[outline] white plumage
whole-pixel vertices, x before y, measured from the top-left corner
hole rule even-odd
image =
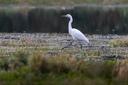
[[[85,44],[85,43],[89,43],[89,39],[80,31],[78,29],[72,28],[72,24],[73,20],[72,16],[70,14],[66,14],[65,17],[69,18],[70,20],[68,24],[68,31],[71,36],[72,36],[73,40],[76,40]]]

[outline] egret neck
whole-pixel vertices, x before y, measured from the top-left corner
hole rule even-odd
[[[72,28],[72,24],[73,20],[71,15],[70,18],[69,16],[70,20],[68,24],[68,29],[70,35]]]

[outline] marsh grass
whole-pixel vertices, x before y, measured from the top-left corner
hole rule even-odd
[[[102,52],[97,49],[98,50],[92,51],[94,50],[87,50],[83,53],[87,56],[95,56],[93,57],[97,56],[101,56],[102,54]]]
[[[51,56],[49,57],[43,54],[42,55],[38,53],[34,54],[30,59],[31,59],[30,62],[31,67],[30,65],[30,67],[35,71],[45,72],[48,73],[46,72],[61,73],[65,73],[76,72],[84,74],[89,77],[89,76],[92,77],[100,76],[105,73],[104,77],[109,76],[109,74],[111,78],[111,76],[112,75],[108,73],[112,70],[113,66],[115,63],[114,61],[108,62],[109,61],[105,62],[97,62],[85,61],[77,58],[69,54],[64,54],[62,53],[56,56],[55,54],[55,56]],[[107,72],[106,70],[107,68]],[[96,70],[93,70],[94,69]]]
[[[7,69],[9,70],[5,71],[0,70],[0,83],[3,85],[28,85],[28,84],[32,85],[36,84],[37,85],[66,85],[64,84],[71,85],[115,85],[117,82],[117,85],[122,85],[122,82],[126,85],[128,84],[127,80],[127,76],[128,72],[127,67],[128,60],[119,61],[113,60],[99,62],[95,61],[84,61],[83,59],[79,59],[69,53],[69,55],[67,52],[67,54],[63,52],[58,53],[55,55],[48,55],[50,54],[46,51],[41,52],[39,51],[32,52],[31,54],[26,53],[23,51],[16,51],[18,52],[12,55],[14,56],[10,56],[10,59],[4,60],[4,63],[1,59],[0,64],[1,65],[7,63],[8,65],[13,64],[15,64],[19,66],[17,68],[13,67],[13,71],[12,69]],[[126,81],[121,81],[124,80]]]
[[[121,60],[119,60],[116,64],[113,71],[114,71],[115,74],[116,72],[116,77],[117,79],[123,81],[121,80],[125,81],[128,81],[128,75],[127,77],[128,73],[128,60],[119,61]]]
[[[29,54],[25,52],[21,51],[17,51],[16,53],[10,55],[8,58],[4,57],[0,59],[0,69],[2,70],[6,70],[6,71],[10,70],[14,70],[23,66],[24,66],[28,64],[28,60]]]
[[[114,39],[109,42],[110,46],[113,47],[128,47],[128,39],[127,38],[125,39]]]
[[[0,3],[3,4],[36,4],[51,5],[73,5],[78,4],[89,3],[104,4],[114,4],[119,3],[124,4],[128,3],[128,1],[126,0],[119,0],[121,1],[117,0],[35,0],[37,1],[33,0],[0,0]]]

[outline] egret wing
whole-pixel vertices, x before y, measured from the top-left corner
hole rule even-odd
[[[85,37],[85,35],[80,31],[76,29],[72,29],[72,35],[76,40],[85,41],[87,43],[89,43],[89,41],[87,37]]]

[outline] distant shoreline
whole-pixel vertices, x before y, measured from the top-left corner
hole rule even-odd
[[[0,4],[0,8],[10,8],[10,9],[15,7],[16,8],[34,8],[38,7],[43,8],[64,8],[62,7],[67,8],[80,7],[80,6],[83,7],[83,6],[88,7],[95,7],[93,8],[97,7],[102,8],[102,7],[107,8],[125,8],[126,7],[127,9],[128,5],[128,4],[115,4],[111,5],[110,3],[110,5],[96,4],[83,4],[69,5],[59,5],[61,6],[57,5],[42,5],[44,4],[40,5],[36,5],[26,4]]]

